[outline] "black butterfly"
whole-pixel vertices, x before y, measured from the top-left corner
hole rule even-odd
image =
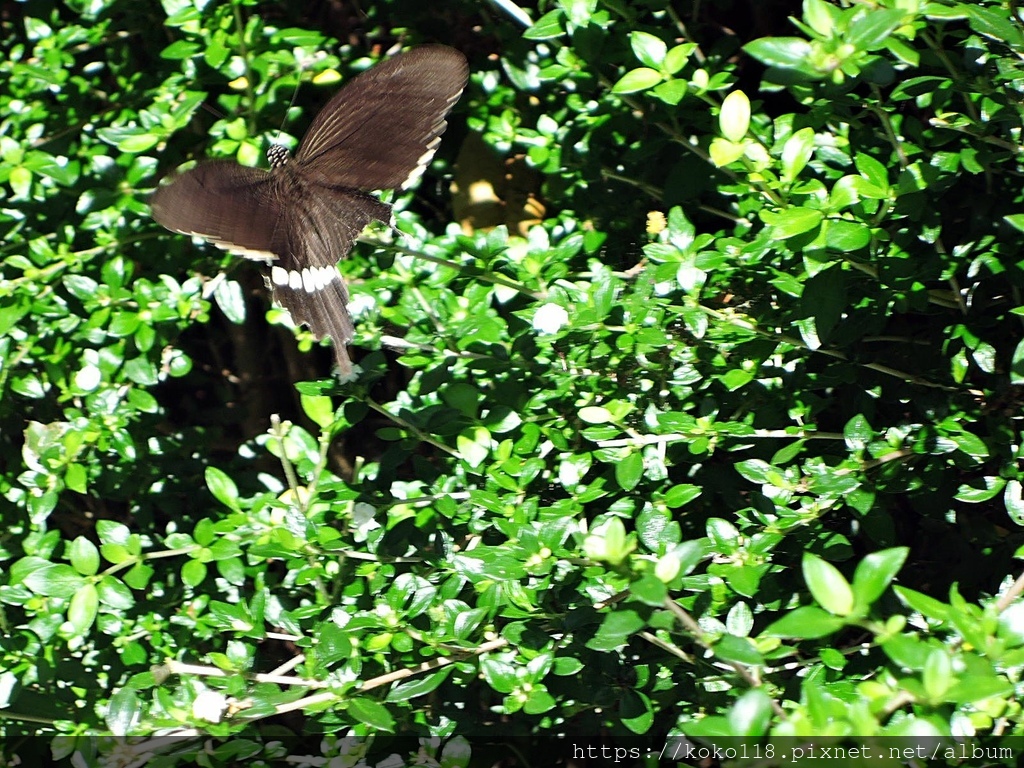
[[[439,145],[449,111],[458,100],[467,81],[469,67],[462,53],[442,45],[420,46],[393,57],[354,78],[334,96],[314,120],[293,160],[284,146],[269,147],[270,172],[220,160],[199,165],[156,191],[150,202],[154,219],[169,230],[201,237],[228,251],[270,263],[270,286],[275,300],[290,312],[294,322],[307,324],[317,338],[331,337],[341,375],[352,372],[346,346],[355,331],[347,308],[348,292],[335,264],[349,253],[356,238],[370,221],[391,222],[391,207],[366,193],[370,190],[404,189],[420,178]]]

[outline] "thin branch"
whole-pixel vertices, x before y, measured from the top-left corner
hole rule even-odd
[[[410,423],[398,416],[391,413],[382,406],[371,399],[367,398],[364,403],[399,426],[411,432],[416,438],[449,454],[456,457],[460,456],[459,452],[455,449],[440,442],[427,435]]]

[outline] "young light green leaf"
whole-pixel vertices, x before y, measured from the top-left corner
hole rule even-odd
[[[719,125],[722,135],[727,139],[733,142],[738,142],[746,136],[749,127],[750,117],[750,101],[743,91],[737,90],[730,93],[723,101],[719,115]]]
[[[664,41],[654,35],[640,31],[630,32],[630,42],[634,53],[643,64],[656,70],[662,66],[667,52],[667,47]]]
[[[233,480],[221,470],[212,466],[208,466],[205,471],[205,478],[207,486],[216,499],[233,511],[239,510],[238,490]]]
[[[855,603],[852,588],[843,575],[830,563],[810,553],[804,553],[802,567],[805,580],[812,595],[818,604],[830,613],[837,616],[848,616],[852,611]]]
[[[613,93],[632,93],[645,90],[658,84],[663,79],[661,74],[656,70],[647,67],[643,67],[629,71],[615,83],[611,89]]]

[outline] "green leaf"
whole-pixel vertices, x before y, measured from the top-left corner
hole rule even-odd
[[[879,598],[895,577],[905,562],[910,550],[906,547],[899,547],[868,554],[859,563],[854,573],[852,589],[857,602],[864,606],[870,606]]]
[[[828,636],[845,626],[845,622],[841,619],[813,606],[804,606],[791,611],[777,621],[772,623],[764,632],[766,636],[787,638],[810,639]]]
[[[617,609],[606,614],[596,634],[586,645],[590,649],[598,651],[613,651],[627,644],[633,635],[643,629],[646,623],[635,611],[627,609]]]
[[[876,159],[865,153],[857,153],[854,157],[855,166],[860,174],[868,180],[871,184],[880,189],[885,189],[889,187],[889,173],[886,167]]]
[[[1024,645],[1024,602],[1015,602],[1000,613],[998,623],[998,636],[1006,642],[1010,648]]]
[[[422,678],[414,678],[393,687],[388,693],[386,701],[391,702],[398,702],[407,701],[425,695],[434,691],[443,683],[455,668],[450,666],[438,670]]]
[[[665,103],[674,106],[680,103],[689,91],[689,85],[683,80],[674,79],[660,83],[651,90],[652,94]]]
[[[333,422],[334,418],[334,409],[332,401],[330,397],[324,396],[300,395],[300,402],[304,411],[308,417],[322,429],[328,429]]]
[[[926,693],[932,700],[939,701],[954,682],[952,676],[952,662],[945,648],[935,648],[928,654],[922,674],[922,679]]]
[[[638,580],[630,583],[630,591],[633,595],[646,604],[657,607],[663,605],[668,593],[665,583],[653,573],[647,573]]]
[[[796,180],[806,166],[813,154],[815,137],[813,129],[806,127],[797,131],[788,138],[784,144],[781,158],[782,162],[783,180],[789,182]]]
[[[713,646],[715,656],[725,661],[748,665],[759,666],[764,664],[764,658],[749,639],[728,634],[724,634]]]
[[[829,248],[840,253],[851,253],[865,248],[871,243],[871,231],[869,227],[863,224],[841,220],[829,220],[825,231],[826,237],[826,243]]]
[[[926,618],[933,619],[944,623],[950,621],[950,606],[914,590],[897,585],[894,590],[898,597],[907,605],[914,610],[919,612]]]
[[[367,698],[359,697],[348,700],[346,710],[363,723],[376,730],[394,732],[395,723],[394,719],[386,707],[378,702]]]
[[[107,574],[102,577],[97,585],[97,593],[100,603],[106,607],[116,611],[125,611],[134,607],[135,603],[134,597],[126,584],[114,576]]]
[[[656,70],[662,66],[667,53],[667,46],[663,40],[649,33],[634,30],[630,35],[630,41],[633,52],[643,64]]]
[[[98,571],[100,563],[100,554],[96,546],[87,538],[79,536],[69,545],[69,559],[73,568],[80,574],[87,576],[95,575]]]
[[[644,464],[643,456],[638,452],[631,452],[616,464],[615,469],[615,474],[616,480],[620,487],[626,490],[632,490],[639,482],[643,478]]]
[[[962,705],[980,702],[988,699],[1003,698],[1013,695],[1014,685],[1004,677],[986,677],[976,676],[957,680],[944,693],[944,700]]]
[[[199,586],[205,580],[207,572],[207,568],[205,564],[195,559],[191,559],[182,566],[181,573],[183,582],[187,585],[194,588]]]
[[[848,421],[843,430],[844,438],[848,449],[852,451],[863,451],[874,438],[874,432],[867,420],[862,414],[857,414]]]
[[[547,690],[542,686],[535,686],[529,692],[523,706],[523,710],[526,714],[533,715],[537,715],[554,709],[557,703]]]
[[[105,720],[110,733],[116,736],[126,736],[130,735],[134,727],[141,719],[143,712],[142,704],[135,690],[129,687],[124,687],[113,693],[108,702]]]
[[[655,712],[651,701],[643,692],[625,689],[622,693],[618,706],[619,719],[628,730],[640,735],[648,733],[653,725]]]
[[[29,312],[29,307],[27,303],[23,304],[20,303],[4,307],[0,304],[0,335],[6,335],[8,331],[18,323]]]
[[[957,446],[957,448],[969,456],[979,460],[987,459],[989,455],[989,448],[981,438],[965,430],[951,433],[949,436]]]
[[[623,562],[626,558],[635,548],[636,544],[631,537],[627,537],[624,526],[620,519],[615,517],[589,535],[584,540],[584,550],[590,559],[609,562],[612,566],[616,566]]]
[[[723,101],[719,115],[719,127],[724,137],[733,142],[740,142],[746,135],[749,127],[751,110],[749,99],[742,91],[736,90],[728,94]]]
[[[466,768],[469,766],[472,754],[471,746],[468,740],[461,736],[455,736],[447,741],[442,751],[439,768]]]
[[[585,406],[579,410],[578,414],[580,419],[586,423],[591,424],[602,424],[615,421],[608,409],[600,406]]]
[[[745,52],[768,66],[781,68],[802,70],[811,58],[812,52],[810,44],[802,38],[788,37],[774,37],[756,40],[743,46]]]
[[[517,682],[515,668],[507,662],[492,657],[481,660],[480,670],[485,680],[496,692],[504,694],[511,693]]]
[[[612,93],[632,93],[649,89],[653,87],[662,81],[662,76],[657,70],[646,67],[641,67],[628,72],[619,79],[612,87]]]
[[[569,676],[577,674],[584,666],[582,661],[575,657],[561,656],[554,660],[552,671],[554,675],[563,676]]]
[[[71,598],[68,610],[68,620],[74,628],[76,634],[81,635],[86,634],[94,622],[98,612],[99,600],[96,588],[92,583],[86,583]]]
[[[164,48],[160,53],[160,57],[169,60],[183,60],[192,58],[200,49],[199,44],[193,41],[177,40]]]
[[[343,628],[332,622],[325,622],[316,633],[316,656],[319,663],[328,667],[348,659],[352,655],[353,647],[350,633]]]
[[[907,15],[903,10],[879,8],[863,14],[856,18],[850,26],[846,38],[846,42],[860,49],[870,51],[882,46],[894,31],[904,24]]]
[[[901,666],[913,670],[922,670],[931,649],[928,645],[919,638],[906,635],[895,635],[886,639],[882,644],[882,648],[888,657]]]
[[[1019,525],[1024,525],[1024,493],[1022,484],[1018,480],[1012,479],[1007,481],[1004,489],[1003,498],[1004,504],[1008,514],[1012,520]]]
[[[839,16],[838,9],[820,0],[804,0],[803,6],[804,14],[804,19],[815,32],[823,38],[831,38],[835,31],[835,24]]]
[[[523,34],[524,38],[532,40],[543,40],[556,38],[565,34],[565,28],[564,23],[565,19],[564,14],[560,9],[555,9],[543,15],[528,29]]]
[[[18,563],[26,563],[31,560],[33,565],[23,578],[17,578],[17,572],[12,569],[12,584],[21,583],[32,592],[45,596],[61,598],[70,598],[80,590],[87,582],[71,566],[62,564],[51,564],[38,558],[26,558]]]
[[[84,495],[88,491],[87,480],[87,471],[85,467],[79,464],[72,464],[67,467],[65,478],[65,484],[68,489]]]
[[[760,212],[761,219],[768,225],[772,227],[772,236],[779,239],[788,239],[812,231],[820,225],[824,217],[821,211],[813,209],[794,207],[775,212],[765,210]]]
[[[752,629],[754,624],[753,615],[747,603],[743,602],[736,602],[729,611],[726,620],[726,627],[730,634],[740,637],[747,637]]]
[[[674,75],[680,71],[689,62],[691,55],[698,49],[693,43],[677,45],[669,49],[662,65],[663,69],[670,74]],[[685,89],[686,83],[681,81],[677,81],[681,83]]]
[[[762,689],[754,689],[746,692],[741,696],[730,709],[727,716],[732,735],[746,737],[761,737],[767,733],[772,717],[772,699]]]
[[[1010,17],[992,8],[978,7],[971,4],[964,4],[961,6],[968,11],[968,17],[971,27],[979,33],[1004,42],[1013,47],[1024,45],[1024,39],[1019,29]]]
[[[666,491],[663,500],[666,506],[673,509],[682,507],[701,496],[701,487],[691,484],[674,485]]]
[[[457,436],[457,448],[459,453],[468,464],[473,467],[480,467],[490,454],[491,442],[490,432],[484,427],[471,427]]]
[[[108,329],[110,334],[115,336],[122,337],[130,336],[136,332],[140,324],[140,319],[137,313],[133,312],[118,312],[113,315]]]
[[[970,503],[982,503],[995,497],[1004,489],[1006,482],[1004,478],[992,476],[979,477],[971,481],[976,484],[983,484],[984,488],[965,484],[960,486],[954,498],[959,501]]]
[[[740,142],[734,142],[730,140],[721,138],[716,138],[712,140],[709,150],[709,154],[714,165],[720,168],[725,167],[741,159],[746,152],[747,144]]]
[[[706,526],[708,536],[713,540],[718,551],[728,553],[736,550],[739,545],[739,532],[733,524],[726,520],[719,518],[712,518],[707,521]]]
[[[228,475],[218,468],[210,466],[205,469],[205,478],[207,486],[216,499],[233,511],[239,511],[238,489],[234,482]]]
[[[32,183],[32,174],[30,170],[23,166],[18,166],[10,170],[8,181],[16,198],[26,199],[30,194]]]
[[[818,604],[834,615],[847,616],[852,612],[854,605],[854,595],[850,585],[839,571],[833,565],[810,553],[805,553],[802,560],[803,574],[812,595]]]
[[[1024,383],[1024,339],[1015,346],[1009,370],[1010,378],[1010,383],[1018,386]]]
[[[160,136],[150,133],[138,133],[140,134],[125,137],[118,142],[118,149],[125,153],[134,154],[138,154],[146,151],[152,148],[158,144],[160,140]]]

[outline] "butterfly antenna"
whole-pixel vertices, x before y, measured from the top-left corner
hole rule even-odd
[[[291,98],[283,116],[281,124],[278,130],[279,136],[283,135],[284,131],[284,127],[287,122],[288,116],[291,110],[295,105],[297,98],[298,92],[302,82],[302,75],[306,68],[305,58],[301,58],[299,68],[297,74],[297,83],[293,91]]]

